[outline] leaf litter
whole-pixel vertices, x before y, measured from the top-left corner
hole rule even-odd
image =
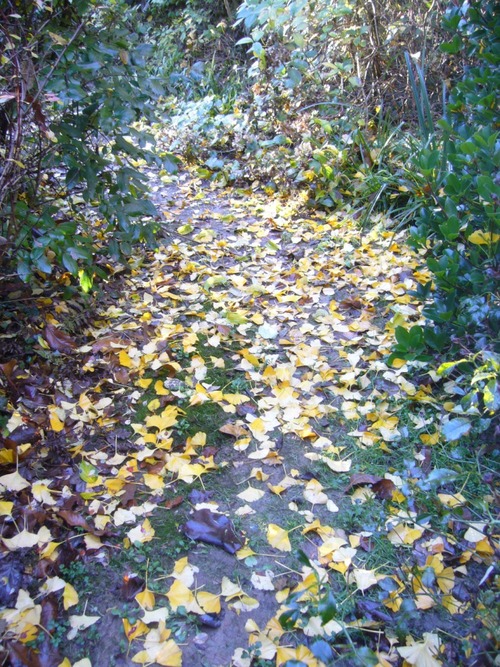
[[[477,653],[491,650],[495,625],[488,611],[498,539],[490,523],[496,494],[487,462],[478,462],[481,486],[470,490],[460,474],[462,450],[451,450],[441,432],[454,417],[453,389],[418,362],[388,361],[396,327],[418,324],[423,318],[409,292],[428,277],[398,231],[387,231],[387,221],[374,216],[369,229],[360,230],[347,211],[333,214],[309,210],[303,197],[266,196],[251,189],[217,190],[187,172],[168,185],[157,180],[153,189],[164,218],[165,245],[135,256],[126,267],[114,266],[115,279],[78,330],[68,333],[69,307],[57,294],[35,293],[40,323],[31,329],[32,356],[5,352],[0,367],[2,409],[6,416],[0,452],[0,546],[2,659],[15,665],[77,667],[115,664],[232,666],[304,664],[436,665],[473,664]]]

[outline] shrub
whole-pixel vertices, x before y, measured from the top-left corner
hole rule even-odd
[[[421,203],[419,216],[411,232],[411,242],[415,248],[424,249],[427,265],[433,275],[432,283],[420,285],[417,294],[425,303],[424,314],[430,322],[420,336],[414,327],[405,337],[400,331],[396,353],[401,356],[415,353],[404,340],[420,339],[420,354],[428,346],[452,359],[441,367],[442,373],[451,374],[459,384],[464,409],[470,416],[479,416],[481,430],[487,428],[497,416],[500,403],[500,376],[498,363],[500,320],[500,223],[499,212],[500,190],[500,149],[498,92],[500,88],[500,17],[492,1],[454,7],[445,14],[444,24],[453,34],[452,40],[442,45],[442,51],[455,56],[464,55],[469,63],[462,78],[451,90],[444,117],[437,123],[443,135],[438,139],[434,134],[416,155],[414,167],[426,183],[416,194]]]
[[[23,279],[27,280],[34,274],[49,275],[57,268],[79,277],[81,286],[89,290],[101,255],[129,253],[133,242],[152,238],[152,221],[156,212],[146,195],[146,178],[134,168],[145,159],[155,159],[146,144],[153,139],[130,126],[143,115],[152,113],[152,101],[155,96],[154,82],[143,75],[147,51],[140,34],[131,30],[129,9],[118,2],[98,4],[92,0],[79,0],[71,4],[64,0],[28,0],[22,4],[7,0],[0,12],[0,44],[3,55],[0,64],[0,149],[4,162],[0,170],[0,233],[3,238],[0,257],[4,272],[14,265]]]

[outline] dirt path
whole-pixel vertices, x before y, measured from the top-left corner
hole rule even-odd
[[[43,430],[42,439],[21,456],[15,477],[1,477],[7,517],[2,568],[12,585],[2,602],[11,664],[109,667],[139,664],[203,667],[302,664],[313,665],[401,664],[409,633],[425,638],[422,650],[439,666],[438,656],[453,660],[453,645],[439,649],[439,631],[465,634],[472,595],[486,570],[491,544],[478,525],[467,543],[454,541],[452,519],[431,527],[424,503],[441,503],[442,515],[453,503],[435,498],[437,492],[456,494],[454,470],[427,484],[432,470],[443,470],[434,421],[440,409],[432,395],[432,379],[401,362],[390,368],[386,363],[395,325],[419,321],[420,316],[407,291],[415,286],[416,257],[376,218],[363,233],[349,216],[311,212],[300,195],[286,199],[249,190],[219,190],[185,173],[175,182],[154,181],[154,198],[162,214],[164,246],[131,260],[129,273],[104,296],[98,313],[78,337],[59,337],[59,348],[45,355],[53,365],[63,356],[74,375],[59,373],[41,392],[46,399],[36,407],[21,401],[18,418]],[[211,544],[191,540],[195,529],[184,526],[194,515]],[[51,322],[58,331],[65,326],[63,305]],[[466,551],[471,561],[466,579],[458,563]],[[231,525],[208,526],[224,515]],[[16,524],[27,529],[18,543]],[[457,598],[450,593],[461,580]],[[11,432],[21,423],[12,417]]]

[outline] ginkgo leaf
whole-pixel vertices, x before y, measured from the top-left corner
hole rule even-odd
[[[14,507],[14,503],[10,501],[8,501],[0,500],[0,516],[10,516],[13,508]]]
[[[133,361],[125,350],[120,350],[119,355],[119,362],[121,366],[128,368],[133,368]]]
[[[234,609],[238,612],[248,612],[252,611],[260,606],[260,604],[258,600],[247,595],[242,595],[242,596],[230,602],[229,605],[232,609]]]
[[[176,610],[180,607],[184,607],[187,611],[198,614],[202,614],[203,610],[202,609],[196,600],[194,593],[180,580],[175,580],[166,595],[169,600],[172,609]]]
[[[374,570],[368,570],[360,568],[355,568],[352,573],[352,576],[355,582],[358,589],[363,592],[372,586],[377,584],[378,578]]]
[[[268,524],[267,536],[268,542],[275,548],[287,552],[291,551],[291,544],[288,536],[288,532],[276,524]]]
[[[478,245],[492,245],[500,240],[500,235],[492,232],[486,232],[481,230],[477,230],[471,234],[468,238],[468,242]]]
[[[65,610],[67,610],[74,605],[78,604],[79,600],[79,596],[77,592],[74,587],[70,583],[66,583],[64,587],[63,596],[63,605]]]
[[[307,484],[304,491],[304,498],[309,502],[313,504],[326,504],[328,500],[328,496],[322,491],[323,487],[319,481],[315,479],[311,479]]]
[[[6,489],[10,491],[20,491],[30,486],[29,482],[20,475],[16,470],[15,472],[1,476],[0,479],[0,491],[4,491]]]
[[[277,651],[276,660],[277,667],[283,667],[287,663],[294,661],[308,666],[309,667],[319,667],[318,662],[310,649],[303,645],[301,645],[296,648],[278,647]]]
[[[138,620],[132,623],[127,619],[123,617],[122,621],[124,629],[125,635],[128,641],[131,642],[138,637],[145,635],[149,630],[148,626],[141,620]]]
[[[260,574],[256,572],[253,573],[251,577],[251,582],[253,587],[259,590],[275,590],[273,582],[273,575],[272,571],[267,570],[264,574]]]
[[[55,505],[57,501],[52,496],[48,487],[52,482],[52,480],[44,479],[33,483],[32,487],[32,491],[33,495],[38,502],[43,503],[50,506]]]
[[[163,667],[181,667],[182,663],[182,652],[178,645],[172,639],[168,639],[161,647],[160,651],[155,655],[155,662]]]
[[[159,607],[158,609],[149,611],[145,611],[141,619],[147,626],[153,623],[159,623],[164,622],[168,619],[169,615],[169,610],[165,607]]]
[[[259,335],[265,339],[271,340],[277,337],[279,333],[279,328],[275,325],[263,323],[257,330]]]
[[[1,538],[5,546],[11,551],[19,549],[28,548],[50,542],[52,538],[50,532],[47,527],[42,526],[38,532],[39,533],[30,533],[25,529],[11,538]]]
[[[78,632],[87,628],[99,621],[101,617],[99,616],[75,615],[70,615],[68,620],[71,627],[71,630],[68,632],[67,637],[70,640],[74,639],[77,636]]]
[[[241,589],[239,585],[231,581],[228,577],[224,576],[221,583],[221,595],[225,597],[229,600],[233,599],[232,598],[240,596],[244,594],[243,590]]]
[[[153,610],[155,605],[155,596],[153,592],[146,587],[142,592],[137,593],[135,599],[142,608],[149,611]]]
[[[408,646],[404,647],[397,647],[398,652],[408,664],[417,667],[439,667],[443,664],[435,658],[438,655],[440,642],[438,635],[431,633],[423,633],[424,642],[415,642]]]
[[[188,588],[192,586],[194,582],[195,576],[199,571],[198,567],[189,563],[187,556],[176,561],[173,572],[169,575],[180,581]]]
[[[196,599],[198,603],[205,613],[210,614],[219,614],[221,610],[220,597],[217,595],[210,593],[206,591],[201,591],[196,594]]]
[[[152,540],[155,534],[155,531],[150,522],[149,519],[145,519],[143,523],[128,531],[127,535],[130,540],[132,544],[137,542],[142,543],[148,542]]]
[[[262,498],[266,493],[262,490],[257,489],[249,485],[246,490],[238,494],[238,497],[246,502],[253,502],[258,500]]]

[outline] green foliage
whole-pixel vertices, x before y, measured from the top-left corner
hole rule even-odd
[[[43,3],[30,1],[20,7],[9,1],[2,12],[0,39],[4,55],[0,67],[0,82],[5,92],[0,101],[0,148],[5,160],[0,176],[0,194],[1,234],[4,238],[1,260],[5,267],[15,264],[22,278],[27,280],[34,274],[49,275],[56,267],[78,277],[83,290],[90,289],[94,274],[99,272],[100,256],[128,254],[134,241],[152,241],[155,208],[146,196],[146,178],[135,169],[142,161],[155,159],[150,150],[152,137],[131,126],[143,116],[153,114],[152,102],[158,93],[153,81],[143,74],[148,49],[140,32],[132,32],[131,11],[118,1],[99,5],[92,0],[82,0],[70,6],[62,0]]]
[[[498,175],[500,163],[497,96],[500,79],[498,40],[499,18],[493,12],[493,3],[476,4],[462,17],[456,9],[447,14],[446,26],[456,30],[453,41],[444,45],[445,49],[459,49],[456,37],[475,61],[451,93],[446,117],[438,123],[443,133],[442,148],[429,145],[420,152],[416,166],[426,180],[420,216],[412,232],[412,242],[415,247],[426,249],[427,265],[433,274],[436,291],[424,312],[440,329],[446,328],[450,338],[457,337],[473,352],[493,344],[500,324],[498,285],[500,228],[498,205],[500,194]],[[427,296],[423,286],[421,296]]]
[[[474,3],[465,9],[452,8],[445,16],[444,23],[453,33],[452,40],[442,45],[444,53],[465,54],[470,63],[461,79],[451,91],[445,115],[438,123],[442,136],[438,138],[430,125],[426,109],[423,77],[420,77],[420,93],[414,89],[425,146],[415,155],[414,166],[425,186],[415,193],[420,206],[419,215],[411,231],[411,244],[424,251],[427,265],[433,277],[432,283],[421,284],[416,294],[425,302],[424,313],[430,322],[425,328],[414,327],[408,331],[396,330],[397,345],[392,357],[401,356],[407,359],[427,360],[427,349],[446,354],[457,360],[441,365],[439,374],[460,373],[455,385],[462,396],[462,406],[468,417],[458,417],[447,424],[444,435],[452,442],[470,431],[470,417],[477,417],[476,426],[483,430],[490,426],[492,417],[498,412],[498,389],[500,382],[498,360],[494,353],[499,351],[500,309],[499,277],[500,273],[500,224],[499,209],[500,187],[499,175],[500,159],[498,97],[500,82],[500,20],[492,2]]]

